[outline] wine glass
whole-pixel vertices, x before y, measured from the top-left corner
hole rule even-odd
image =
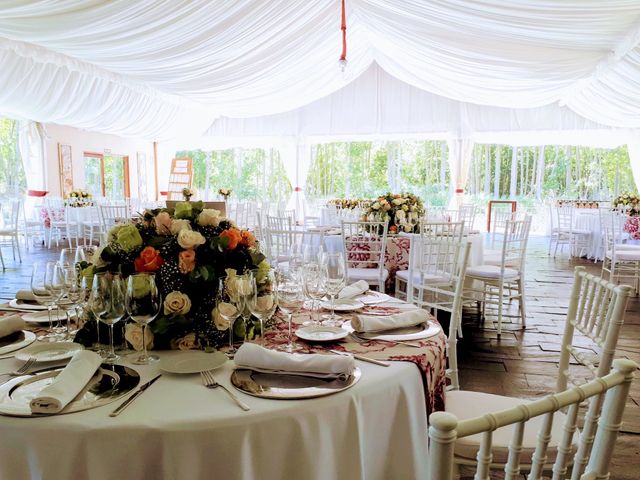
[[[65,312],[66,318],[66,338],[70,338],[73,332],[72,333],[70,325],[71,319],[70,312],[73,308],[77,311],[76,307],[82,294],[78,274],[78,270],[73,266],[68,266],[56,265],[56,271],[59,276],[62,283],[62,295],[58,302],[58,306]]]
[[[293,314],[298,312],[302,307],[304,302],[302,287],[296,271],[290,268],[280,270],[278,278],[277,299],[278,306],[282,312],[286,314],[288,318],[288,343],[283,348],[286,352],[291,353],[297,349],[297,345],[292,341],[292,318]]]
[[[38,303],[47,307],[48,315],[48,328],[46,334],[38,337],[38,341],[49,342],[57,341],[57,338],[53,331],[52,310],[55,300],[52,292],[47,287],[49,280],[47,279],[48,263],[37,262],[33,264],[30,287],[35,298]]]
[[[101,312],[98,319],[109,326],[109,338],[110,336],[109,350],[105,358],[105,362],[113,364],[119,358],[114,351],[113,326],[124,317],[125,311],[125,293],[126,289],[124,281],[119,275],[115,275],[108,273],[95,274],[94,277],[92,288],[95,293],[96,302]],[[101,300],[96,297],[100,296]]]
[[[312,244],[308,243],[303,246],[303,265],[314,264],[318,264],[318,265],[322,263],[326,254],[324,247],[321,243],[317,244]]]
[[[63,248],[60,253],[59,260],[59,264],[63,266],[72,266],[72,267],[76,265],[76,258],[78,250],[77,248]]]
[[[261,331],[261,345],[265,346],[265,322],[272,317],[275,312],[277,304],[275,271],[272,269],[268,271],[253,270],[253,280],[251,284],[251,293],[248,298],[248,304],[250,312],[257,317],[260,323]]]
[[[216,313],[229,323],[229,349],[226,356],[233,358],[236,352],[233,339],[235,322],[241,315],[244,306],[243,287],[242,283],[246,278],[239,276],[227,276],[219,279],[218,288],[216,298]]]
[[[142,329],[143,353],[133,360],[133,364],[146,365],[159,360],[159,357],[155,355],[149,355],[147,351],[147,344],[145,336],[148,325],[160,313],[161,303],[161,297],[155,281],[155,275],[150,273],[139,273],[128,276],[125,300],[126,310],[129,315]]]
[[[323,282],[321,266],[318,264],[311,263],[313,264],[306,264],[302,270],[302,280],[304,294],[311,300],[311,307],[312,313],[311,324],[320,325],[318,309],[318,301],[324,297],[326,293]]]
[[[243,280],[240,284],[240,300],[239,305],[240,315],[243,320],[245,328],[245,339],[246,341],[250,330],[249,323],[252,315],[249,306],[249,299],[253,290],[253,274],[251,270],[242,275]]]
[[[100,331],[99,316],[105,311],[106,307],[104,300],[100,296],[98,289],[93,290],[93,282],[94,277],[92,278],[83,277],[81,282],[82,288],[86,293],[88,295],[86,303],[86,307],[92,312],[95,320],[96,330],[96,341],[92,348],[103,357],[105,352],[100,341]]]
[[[325,291],[330,296],[331,306],[331,314],[325,318],[327,326],[339,326],[341,323],[341,318],[335,315],[335,299],[339,292],[344,288],[346,276],[343,259],[341,254],[328,254],[322,265],[322,270],[321,274]]]
[[[85,245],[77,248],[75,255],[75,263],[77,264],[81,262],[91,263],[95,263],[94,260],[95,255],[98,249],[98,247],[94,245]]]
[[[53,330],[57,337],[63,341],[65,338],[65,328],[62,324],[62,321],[59,312],[59,310],[65,311],[66,305],[64,304],[65,288],[61,265],[57,262],[47,262],[47,280],[46,287],[51,293],[54,299],[54,304],[57,308],[56,315],[57,318]]]

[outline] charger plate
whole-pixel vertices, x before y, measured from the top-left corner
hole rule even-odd
[[[404,341],[419,340],[429,338],[438,335],[442,330],[441,326],[437,323],[428,322],[413,326],[377,332],[355,332],[349,321],[345,322],[342,327],[357,337],[366,340],[397,341]]]
[[[137,387],[140,381],[140,376],[137,371],[129,367],[117,365],[102,364],[85,388],[57,415],[82,411],[106,405],[121,398]],[[33,417],[50,416],[46,414],[32,414],[30,408],[30,402],[42,389],[51,384],[62,368],[56,367],[52,370],[36,374],[17,377],[0,386],[0,414],[9,416],[26,417]]]
[[[209,353],[198,351],[191,352],[185,352],[168,357],[164,357],[160,359],[159,366],[161,370],[169,373],[182,374],[190,374],[197,373],[218,368],[227,362],[228,358],[223,352],[215,352]]]
[[[389,301],[392,297],[387,294],[377,291],[369,290],[363,294],[356,297],[356,299],[366,305],[372,305],[382,303]]]
[[[349,332],[339,327],[309,325],[298,329],[294,332],[296,336],[304,340],[316,342],[330,342],[338,340],[347,336]]]
[[[28,348],[16,354],[15,359],[27,362],[30,358],[34,358],[36,362],[50,362],[70,359],[76,352],[85,349],[81,344],[73,342],[48,342],[46,343],[39,343]]]
[[[9,306],[16,309],[25,310],[31,310],[38,311],[47,310],[46,306],[35,303],[17,299],[13,299],[9,302]]]
[[[40,311],[38,312],[28,313],[21,315],[23,320],[28,323],[34,323],[39,324],[44,323],[48,323],[49,319],[48,312],[46,311]],[[57,310],[53,310],[51,317],[53,322],[62,321],[66,321],[66,315],[64,312]],[[75,314],[71,311],[70,314],[71,318],[74,318]]]
[[[356,366],[353,373],[345,378],[329,379],[287,374],[277,374],[257,372],[249,369],[235,369],[231,376],[231,384],[241,391],[250,395],[263,398],[288,400],[314,398],[334,394],[352,387],[360,380],[362,374],[360,369]]]
[[[21,330],[10,335],[2,338],[0,338],[0,356],[18,350],[27,346],[34,342],[37,336],[32,332],[25,330]]]
[[[355,311],[366,306],[362,302],[357,299],[336,299],[334,311]],[[321,307],[327,310],[331,310],[331,301],[323,301],[319,303]]]

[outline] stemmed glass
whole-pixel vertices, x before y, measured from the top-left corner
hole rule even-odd
[[[114,363],[119,358],[114,351],[113,328],[114,324],[121,320],[125,313],[125,293],[126,289],[124,280],[118,275],[107,273],[94,274],[92,289],[94,304],[100,313],[98,319],[109,326],[110,346],[109,351],[105,358],[105,363]]]
[[[65,290],[64,280],[61,265],[57,262],[49,262],[47,265],[47,282],[46,287],[51,293],[54,299],[54,304],[58,309],[66,312],[66,305],[64,300]],[[56,325],[52,328],[58,339],[64,340],[66,330],[62,323],[58,310],[56,313]]]
[[[248,304],[250,312],[257,317],[260,323],[261,331],[261,345],[265,346],[265,322],[272,317],[275,312],[277,305],[277,300],[276,293],[277,287],[274,269],[272,269],[266,272],[257,270],[253,270],[253,280],[251,284],[251,293],[248,299]]]
[[[128,276],[125,300],[126,310],[129,315],[142,329],[143,353],[136,358],[132,363],[141,365],[145,365],[159,360],[159,357],[155,355],[149,355],[147,351],[147,344],[145,336],[148,324],[159,314],[161,306],[161,297],[156,284],[154,274],[146,273],[139,273]]]
[[[216,298],[216,309],[218,314],[229,323],[229,349],[227,353],[228,358],[233,358],[237,350],[234,346],[234,330],[235,322],[241,315],[244,305],[243,287],[242,283],[245,281],[245,277],[235,276],[220,277]]]
[[[312,324],[319,325],[319,319],[316,310],[316,303],[323,298],[326,294],[322,277],[322,271],[319,264],[312,263],[304,266],[302,270],[302,276],[304,293],[311,301],[312,319],[311,318]]]
[[[298,312],[302,307],[304,302],[304,298],[302,292],[302,288],[296,271],[290,268],[284,268],[279,273],[278,277],[277,300],[278,305],[282,312],[286,314],[288,318],[288,344],[282,348],[287,352],[291,353],[297,349],[297,345],[292,341],[292,318],[293,314]]]
[[[75,258],[75,263],[77,264],[81,262],[94,263],[94,257],[98,249],[95,245],[84,245],[86,246],[81,246],[76,249]]]
[[[91,279],[84,277],[81,282],[82,289],[87,297],[86,305],[93,314],[95,320],[96,330],[96,341],[92,349],[103,357],[105,352],[100,340],[100,325],[99,320],[100,316],[105,310],[106,306],[97,289],[93,290],[93,279],[95,276]]]
[[[324,288],[327,293],[330,297],[331,305],[331,314],[325,318],[327,326],[339,326],[341,322],[340,317],[335,315],[335,299],[339,292],[344,288],[346,277],[343,259],[341,254],[328,254],[322,265],[322,276]]]
[[[49,326],[46,334],[38,337],[38,341],[49,342],[57,341],[57,336],[53,333],[52,309],[55,302],[55,298],[53,294],[47,287],[50,282],[46,275],[54,273],[52,269],[48,268],[51,262],[45,263],[36,262],[33,266],[31,278],[31,290],[35,298],[38,303],[47,307],[48,315],[48,320]]]
[[[243,280],[240,284],[240,300],[239,305],[240,315],[243,320],[245,331],[245,339],[246,341],[249,331],[249,322],[252,315],[249,306],[249,298],[251,297],[253,290],[253,273],[249,271],[242,275]]]
[[[71,322],[70,311],[75,308],[82,295],[78,277],[78,270],[73,266],[68,266],[56,265],[55,277],[58,277],[62,285],[62,295],[58,301],[58,305],[64,312],[66,316],[66,338],[70,338],[73,332],[71,331],[70,322]]]
[[[74,267],[76,264],[76,258],[78,249],[74,248],[63,248],[60,253],[59,259],[59,263],[62,267],[67,266]]]

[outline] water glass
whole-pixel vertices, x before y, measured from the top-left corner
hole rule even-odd
[[[320,325],[319,319],[316,310],[316,303],[324,297],[326,293],[323,280],[321,266],[315,263],[305,264],[302,270],[303,289],[304,293],[311,301],[312,318],[310,319],[312,324]]]
[[[92,289],[93,296],[99,312],[99,320],[109,326],[109,338],[110,336],[109,350],[105,358],[105,363],[115,363],[119,357],[116,354],[114,349],[113,330],[114,324],[121,320],[125,314],[125,304],[126,288],[125,283],[121,276],[108,273],[94,274]]]
[[[342,254],[328,254],[322,266],[321,274],[323,281],[324,289],[330,297],[331,303],[331,314],[325,318],[327,326],[341,326],[341,318],[335,315],[335,298],[344,287],[346,279],[345,270]]]
[[[225,321],[229,323],[229,349],[227,353],[228,358],[233,358],[237,350],[234,345],[234,330],[235,322],[241,315],[244,305],[245,299],[243,294],[249,287],[244,287],[243,283],[247,278],[243,276],[227,276],[219,279],[218,288],[216,298],[216,311]]]
[[[303,289],[296,271],[290,268],[285,268],[280,271],[278,277],[277,300],[278,306],[282,312],[286,314],[288,318],[288,343],[283,348],[286,352],[291,353],[298,348],[292,338],[292,318],[293,314],[298,312],[302,307],[304,303]]]
[[[276,293],[277,287],[274,269],[266,272],[258,270],[253,270],[253,280],[250,287],[251,293],[248,298],[248,304],[250,312],[257,317],[260,323],[261,331],[261,345],[265,346],[265,322],[269,320],[275,312],[277,305],[277,300]]]
[[[57,336],[53,333],[52,310],[55,303],[55,298],[53,292],[48,289],[47,285],[51,283],[47,276],[53,274],[53,269],[49,267],[52,262],[43,263],[37,262],[33,264],[30,287],[35,298],[38,303],[47,307],[48,315],[48,328],[46,334],[38,337],[38,341],[49,342],[57,341]]]
[[[126,311],[136,324],[140,325],[142,330],[142,340],[143,352],[131,363],[142,365],[147,365],[160,359],[155,355],[149,355],[147,350],[146,331],[150,322],[159,314],[162,302],[161,297],[155,279],[155,275],[150,273],[139,273],[128,276],[127,287],[125,298]]]

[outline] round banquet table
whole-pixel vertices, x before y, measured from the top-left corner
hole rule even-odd
[[[256,398],[237,391],[238,396],[252,408],[245,413],[220,389],[204,389],[198,374],[174,375],[166,373],[116,418],[108,415],[122,400],[94,409],[71,414],[36,418],[17,418],[0,416],[0,479],[56,479],[89,478],[93,480],[186,479],[210,478],[235,479],[281,479],[286,478],[327,479],[337,478],[354,479],[425,478],[427,473],[427,422],[424,387],[419,368],[409,361],[391,361],[389,368],[356,361],[362,372],[362,379],[350,389],[330,396],[304,400],[273,400]],[[426,344],[426,357],[431,354],[429,345],[434,346],[437,375],[444,377],[444,337],[442,333]],[[214,373],[216,380],[229,388],[233,362],[228,362]],[[160,373],[159,366],[134,366],[141,374],[141,383]],[[0,373],[14,370],[20,364],[13,359],[0,361]],[[378,342],[377,358],[390,358],[379,355],[389,346]],[[179,351],[159,352],[161,357],[180,355]]]

